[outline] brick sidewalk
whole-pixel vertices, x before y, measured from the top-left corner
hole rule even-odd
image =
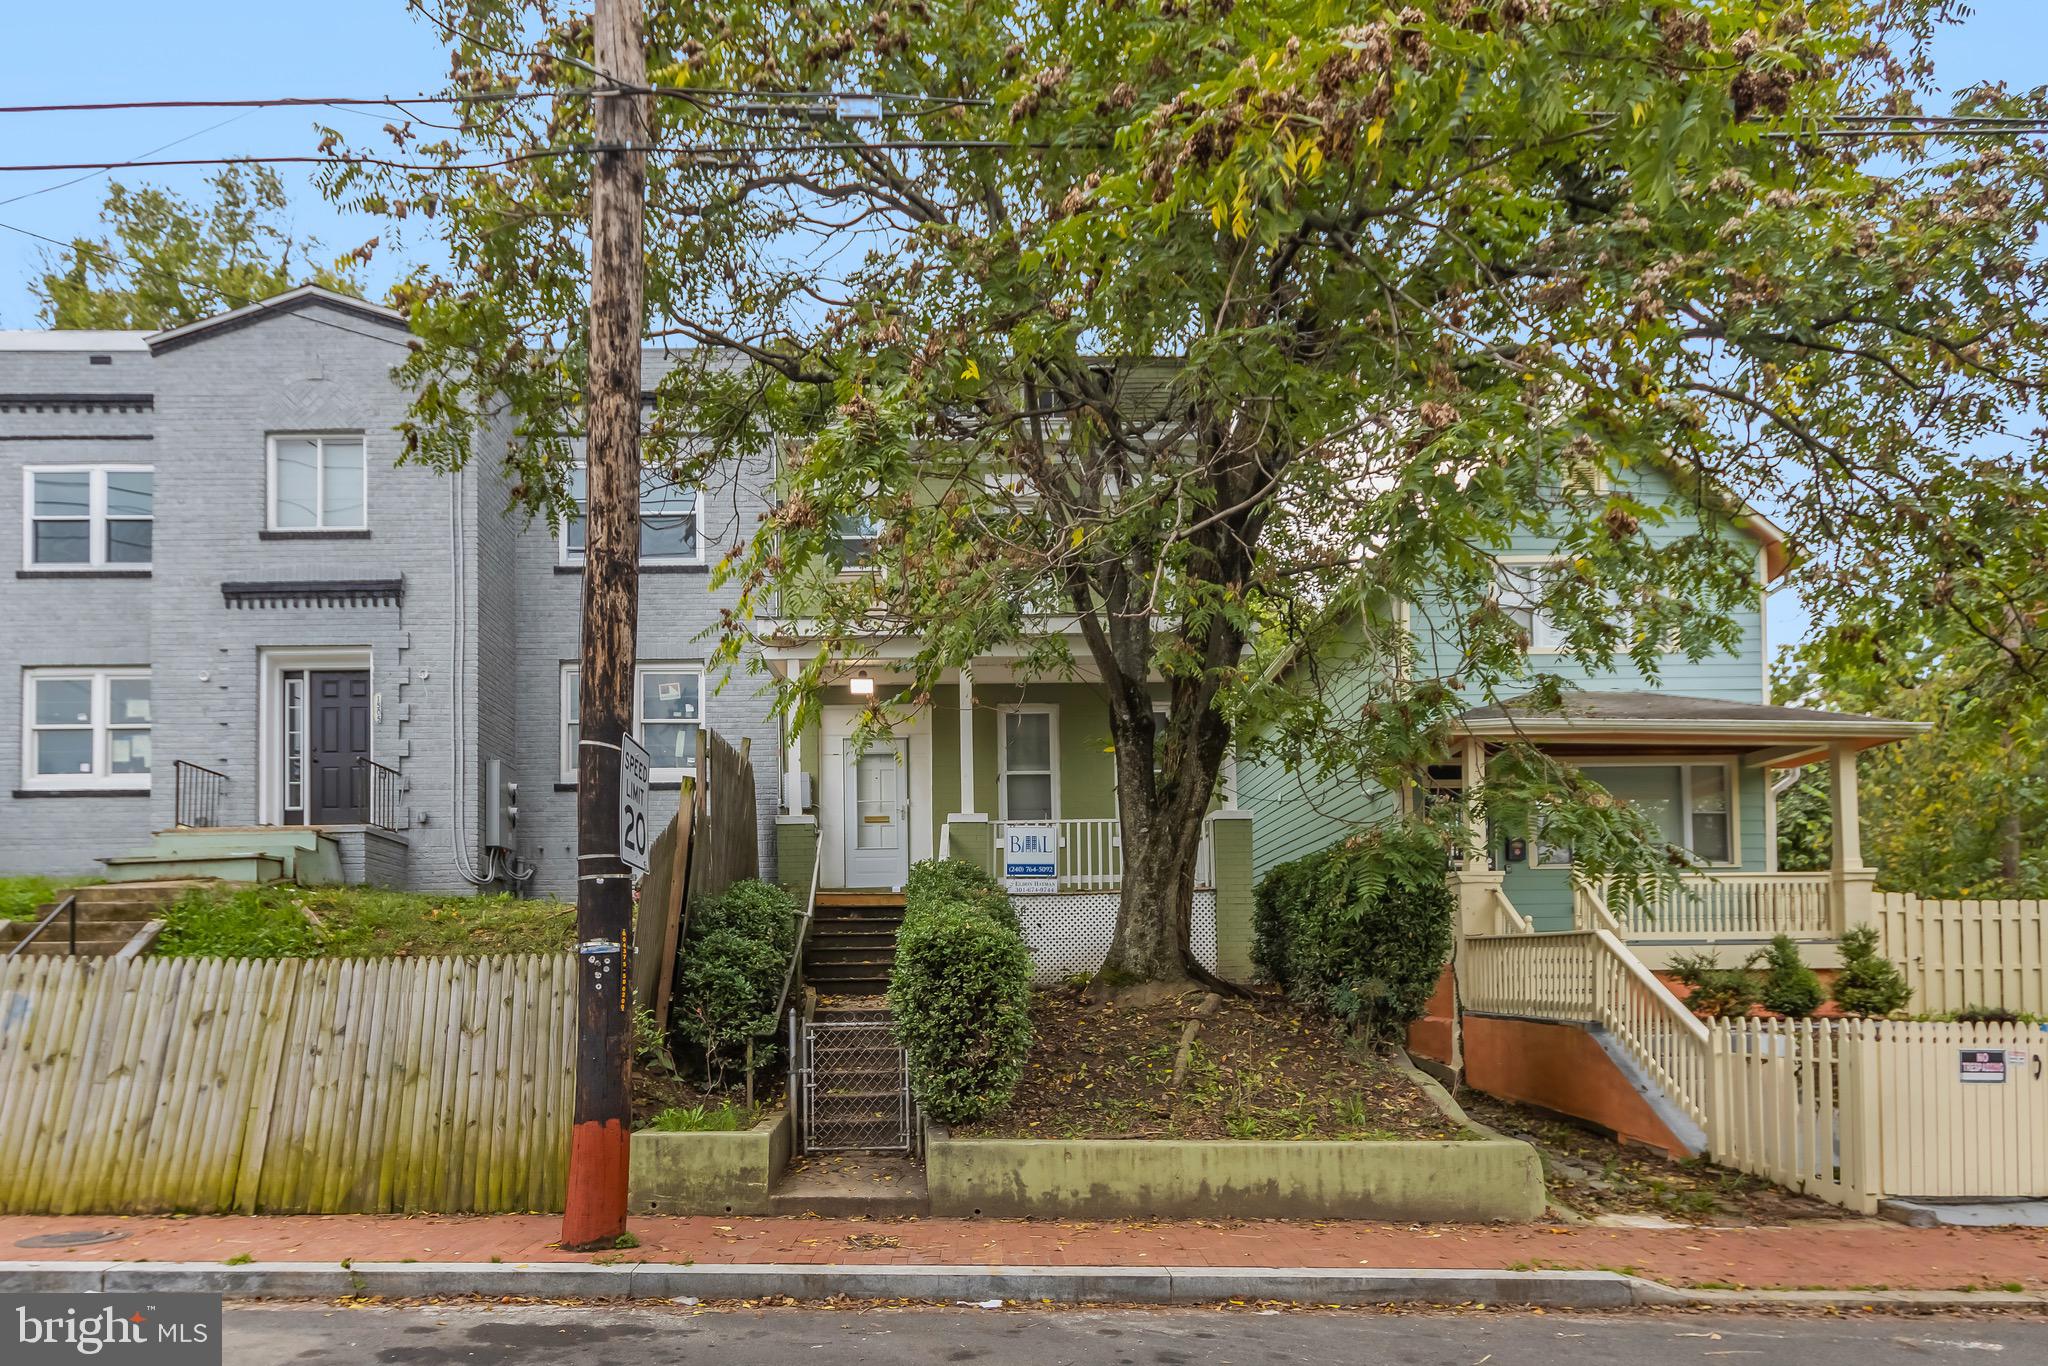
[[[1745,1288],[2048,1289],[2048,1230],[1913,1229],[1873,1220],[1761,1228],[1610,1229],[1601,1227],[1416,1225],[1345,1222],[1302,1224],[1258,1221],[1076,1222],[647,1217],[632,1221],[638,1249],[597,1255],[611,1261],[745,1263],[1059,1266],[1063,1265],[1501,1269],[1599,1269],[1635,1272],[1676,1286],[1725,1285]],[[224,1261],[231,1257],[330,1264],[343,1260],[525,1263],[593,1260],[548,1246],[560,1228],[555,1216],[0,1216],[0,1260]],[[21,1249],[24,1237],[73,1230],[118,1230],[121,1240],[68,1249]]]

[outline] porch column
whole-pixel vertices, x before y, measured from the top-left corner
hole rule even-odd
[[[964,665],[958,671],[959,742],[960,791],[956,811],[963,815],[977,815],[974,755],[974,701],[972,669]]]
[[[1220,772],[1221,804],[1223,810],[1233,811],[1238,809],[1238,782],[1237,759],[1234,740],[1227,749],[1222,761]]]
[[[801,794],[801,736],[793,717],[786,719],[779,729],[783,739],[783,775],[782,810],[784,815],[795,816],[803,814]]]
[[[1865,866],[1860,838],[1860,811],[1858,789],[1857,750],[1844,745],[1831,745],[1828,754],[1832,826],[1831,892],[1834,900],[1837,933],[1875,922],[1874,871]]]

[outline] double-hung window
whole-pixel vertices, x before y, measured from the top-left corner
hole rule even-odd
[[[153,553],[153,470],[142,466],[30,467],[24,471],[25,568],[134,570],[151,568]]]
[[[842,573],[867,569],[882,533],[882,524],[870,513],[862,511],[840,515],[834,519],[831,549]]]
[[[1560,570],[1560,563],[1554,561],[1508,562],[1497,565],[1496,598],[1502,611],[1527,634],[1530,653],[1559,653],[1566,647],[1564,633],[1543,606],[1552,584]]]
[[[1001,819],[1008,821],[1046,821],[1057,820],[1056,713],[1051,707],[1008,707],[1001,709]]]
[[[1705,762],[1655,762],[1636,764],[1588,764],[1581,767],[1583,774],[1650,819],[1668,844],[1684,851],[1700,865],[1727,866],[1739,862],[1735,826],[1734,767],[1730,760],[1714,760]],[[1570,848],[1537,839],[1535,851],[1536,866],[1566,866],[1571,862]]]
[[[146,668],[100,669],[37,668],[24,672],[23,786],[28,789],[57,790],[82,789],[147,790],[150,784],[152,707],[150,674]]]
[[[367,469],[364,437],[359,434],[280,434],[269,438],[269,529],[281,531],[359,531],[367,528]]]
[[[648,750],[652,781],[674,782],[696,774],[703,709],[703,675],[700,666],[668,663],[644,663],[636,669],[633,734]],[[581,736],[580,699],[580,669],[566,664],[561,671],[561,782],[574,784],[578,779],[578,749]]]
[[[681,488],[654,471],[643,471],[640,504],[640,563],[645,564],[700,564],[704,562],[701,531],[700,495],[695,491]],[[580,463],[569,472],[570,491],[576,510],[564,523],[561,538],[561,564],[581,564],[585,556],[586,521],[588,501],[587,468]]]

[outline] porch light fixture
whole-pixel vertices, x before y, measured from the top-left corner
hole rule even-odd
[[[857,672],[849,682],[849,690],[852,695],[862,697],[872,697],[875,692],[875,682],[867,671],[863,670]]]

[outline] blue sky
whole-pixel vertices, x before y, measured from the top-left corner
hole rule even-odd
[[[233,0],[168,5],[162,0],[102,0],[87,10],[16,0],[7,17],[8,42],[0,45],[0,90],[9,104],[141,99],[410,94],[439,87],[446,63],[435,33],[397,0],[355,0],[341,7]],[[381,112],[191,110],[0,116],[0,164],[135,159],[169,142],[162,157],[303,153],[312,150],[314,118],[373,131],[388,116]],[[1949,88],[1990,79],[2025,87],[2048,82],[2048,4],[2041,0],[1976,0],[1966,22],[1944,33],[1936,49],[1937,68]],[[0,223],[61,239],[94,231],[108,176],[94,174],[53,190],[79,174],[0,174]],[[0,328],[36,326],[35,303],[27,288],[48,248],[35,240],[0,229]],[[378,222],[345,219],[326,206],[294,167],[281,170],[295,194],[294,226],[320,238],[332,254],[354,247],[381,230]],[[1770,637],[1780,644],[1805,632],[1806,615],[1789,592],[1771,599]],[[203,184],[205,168],[127,174],[132,185],[146,179],[191,194]],[[371,282],[380,287],[394,262],[385,261]]]

